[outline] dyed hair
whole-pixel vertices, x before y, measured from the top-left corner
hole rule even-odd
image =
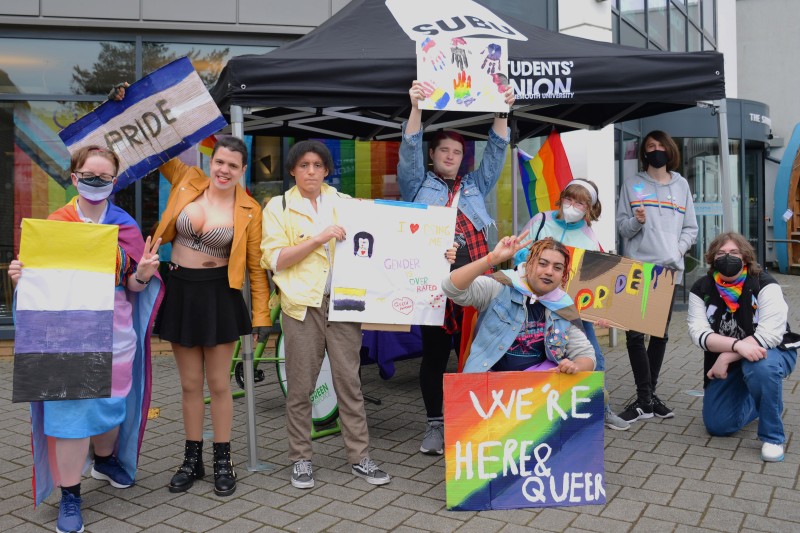
[[[443,130],[438,132],[429,145],[429,149],[433,152],[444,139],[450,139],[455,141],[461,144],[462,148],[462,152],[465,152],[466,150],[464,137],[460,134],[456,132],[447,130]]]
[[[306,154],[310,152],[318,155],[321,159],[328,173],[332,173],[334,169],[334,165],[331,153],[325,144],[314,140],[305,140],[295,143],[290,149],[286,158],[286,170],[290,175],[299,160]]]
[[[539,259],[544,250],[554,250],[562,254],[565,260],[564,267],[564,271],[562,277],[562,287],[565,286],[569,279],[570,269],[570,255],[565,245],[551,237],[547,237],[532,243],[529,249],[529,255],[525,265],[526,275],[531,266]]]
[[[670,135],[660,130],[654,130],[647,134],[644,138],[640,146],[639,153],[639,157],[642,169],[646,170],[649,166],[645,159],[645,148],[648,138],[658,141],[663,145],[667,154],[667,163],[666,167],[668,171],[674,171],[680,166],[680,153],[677,145]]]
[[[74,173],[79,168],[83,166],[88,158],[94,156],[98,156],[106,159],[114,165],[114,171],[115,177],[118,172],[120,165],[120,160],[116,153],[104,147],[97,145],[89,145],[78,149],[71,157],[70,168],[70,173]]]
[[[599,190],[596,184],[592,181],[587,179],[581,178],[582,181],[586,181],[593,187],[598,198],[595,204],[592,204],[592,199],[590,193],[585,188],[580,185],[574,184],[568,186],[562,191],[559,199],[555,204],[560,208],[563,198],[571,198],[590,206],[587,210],[585,218],[587,225],[591,226],[592,222],[598,220],[602,210],[601,203],[599,199]]]
[[[753,247],[747,239],[742,235],[736,232],[727,232],[719,235],[710,243],[709,247],[704,256],[705,261],[710,267],[708,271],[708,275],[713,275],[715,271],[713,264],[717,253],[724,245],[730,241],[734,243],[738,248],[741,254],[744,266],[746,266],[749,274],[756,275],[760,273],[762,269],[756,260],[756,253]]]
[[[219,137],[212,150],[211,158],[213,158],[219,148],[225,148],[230,151],[239,153],[241,156],[242,166],[246,166],[248,159],[248,151],[244,141],[234,136],[225,136],[223,137]]]

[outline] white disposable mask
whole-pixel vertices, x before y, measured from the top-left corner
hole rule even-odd
[[[562,206],[562,215],[565,222],[570,223],[578,222],[585,217],[585,211],[581,210],[577,208],[573,205],[567,206]]]

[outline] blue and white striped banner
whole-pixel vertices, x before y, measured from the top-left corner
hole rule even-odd
[[[123,101],[107,101],[58,133],[71,154],[86,144],[105,146],[117,153],[121,160],[116,191],[124,188],[172,158],[224,127],[227,123],[188,58],[183,57],[157,70],[128,87]]]

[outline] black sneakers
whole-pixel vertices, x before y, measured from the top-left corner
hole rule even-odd
[[[653,402],[652,406],[654,415],[660,418],[673,418],[674,414],[672,410],[659,398],[654,393],[653,398]]]
[[[653,403],[646,403],[637,399],[637,400],[627,406],[622,412],[618,414],[619,417],[629,423],[639,420],[652,418],[654,412]]]

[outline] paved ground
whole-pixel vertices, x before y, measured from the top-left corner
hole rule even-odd
[[[367,405],[374,457],[393,477],[392,484],[374,489],[349,473],[340,435],[314,441],[317,487],[307,492],[290,486],[283,415],[283,398],[270,365],[265,365],[268,380],[255,386],[259,460],[277,467],[269,473],[246,471],[245,400],[236,400],[234,459],[238,463],[240,479],[236,494],[228,499],[214,496],[209,476],[183,495],[172,495],[164,488],[181,458],[183,442],[178,378],[171,356],[154,357],[153,407],[160,407],[160,416],[148,424],[136,486],[122,491],[90,478],[83,481],[84,515],[88,531],[120,532],[139,531],[411,531],[683,531],[800,531],[800,487],[797,480],[800,454],[793,435],[800,427],[798,372],[784,383],[785,419],[788,441],[785,463],[763,464],[753,423],[735,437],[711,438],[704,431],[700,416],[702,399],[684,392],[701,389],[702,354],[690,345],[686,332],[685,312],[676,312],[670,330],[670,342],[658,394],[676,411],[675,419],[638,422],[629,432],[605,431],[605,460],[608,504],[599,506],[482,512],[451,512],[444,509],[444,460],[417,454],[425,417],[416,379],[417,360],[399,362],[396,376],[384,382],[374,366],[363,367],[364,392],[382,398],[382,405]],[[59,499],[54,495],[36,511],[32,505],[28,406],[10,403],[12,361],[1,360],[0,371],[0,530],[53,532]],[[608,350],[610,369],[607,382],[614,403],[618,408],[634,394],[633,382],[623,347]],[[800,328],[800,283],[797,277],[779,276],[789,300],[791,324]]]

